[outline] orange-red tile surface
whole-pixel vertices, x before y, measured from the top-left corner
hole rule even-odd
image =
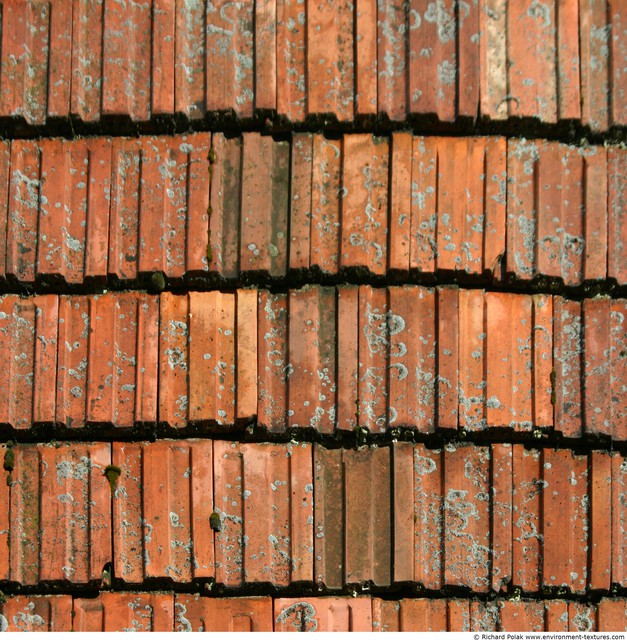
[[[192,426],[233,429],[251,422],[278,434],[297,427],[325,434],[362,428],[374,434],[403,426],[425,435],[451,428],[463,434],[501,428],[528,434],[538,427],[571,438],[600,435],[618,441],[625,441],[624,334],[625,300],[600,296],[580,302],[545,294],[529,295],[447,287],[342,285],[338,287],[309,286],[280,293],[251,289],[228,292],[161,293],[120,292],[89,296],[51,295],[23,298],[10,294],[0,298],[0,355],[4,384],[0,386],[0,421],[16,431],[53,423],[70,428],[148,427],[158,423],[173,430]]]
[[[155,594],[147,593],[122,593],[104,592],[96,598],[74,598],[72,613],[73,619],[72,630],[86,632],[157,631],[162,632],[173,631],[174,613],[174,598],[172,594],[159,593]]]
[[[623,219],[625,152],[617,147],[589,146],[580,148],[556,142],[490,137],[440,138],[398,133],[386,137],[350,133],[337,138],[300,132],[282,140],[252,132],[233,137],[206,133],[153,137],[71,140],[12,141],[0,147],[0,176],[6,176],[4,208],[0,208],[0,275],[13,283],[49,282],[76,285],[97,281],[145,282],[149,275],[159,272],[176,283],[197,281],[199,275],[239,282],[265,277],[284,279],[297,272],[310,278],[320,273],[338,277],[348,271],[381,276],[461,277],[483,283],[500,282],[504,273],[521,285],[543,277],[575,287],[609,278],[624,286],[627,241]]]
[[[100,580],[104,566],[111,561],[111,492],[104,472],[111,460],[111,446],[105,443],[97,444],[35,445],[20,445],[13,449],[14,467],[11,473],[7,473],[9,486],[6,507],[9,511],[9,553],[2,558],[6,564],[0,571],[8,580],[27,585],[35,585],[42,581],[58,581],[70,584],[83,584]]]
[[[491,119],[533,118],[549,125],[564,120],[580,121],[597,132],[625,123],[625,10],[621,4],[588,1],[557,6],[509,0],[484,0],[459,7],[447,2],[411,5],[406,12],[389,2],[352,4],[339,0],[329,5],[312,0],[301,5],[258,0],[238,7],[205,1],[181,6],[159,0],[132,5],[55,0],[47,3],[8,3],[3,13],[0,65],[0,117],[20,117],[33,126],[73,115],[86,124],[119,115],[142,123],[154,117],[181,114],[194,121],[215,112],[249,119],[255,113],[275,112],[289,122],[302,123],[309,116],[330,116],[340,122],[351,122],[355,116],[383,115],[395,122],[410,116],[428,116],[444,123],[481,116]]]
[[[563,632],[620,632],[626,630],[625,618],[626,602],[624,598],[603,598],[595,605],[562,600],[495,599],[488,602],[461,598],[406,598],[395,600],[366,596],[280,598],[262,597],[222,597],[166,593],[103,592],[96,597],[83,598],[66,595],[9,597],[0,607],[0,629],[10,631],[317,631],[436,631]]]
[[[307,598],[280,598],[274,599],[274,631],[296,632],[294,631],[324,632],[372,631],[372,613],[370,597],[359,596],[355,598],[335,597]]]
[[[197,595],[177,595],[175,605],[175,631],[235,632],[256,631],[273,631],[272,608],[272,597],[213,598],[201,597]]]
[[[66,585],[101,584],[104,570],[112,563],[115,579],[135,588],[151,578],[187,586],[200,579],[235,588],[258,584],[282,587],[313,583],[330,590],[370,584],[377,588],[411,582],[432,590],[466,588],[477,594],[519,588],[530,595],[553,589],[579,595],[616,585],[625,587],[625,459],[619,454],[599,451],[577,455],[566,449],[529,449],[522,445],[447,445],[440,449],[408,443],[341,451],[308,444],[247,444],[202,440],[164,440],[153,443],[126,443],[79,445],[14,445],[14,466],[4,499],[9,506],[9,535],[0,548],[0,574],[5,580],[31,586],[43,581]],[[189,602],[193,616],[201,616],[202,609]]]
[[[0,604],[0,630],[12,632],[22,631],[27,632],[46,632],[50,631],[59,632],[65,632],[72,631],[73,625],[72,613],[73,609],[73,599],[71,595],[53,595],[51,596],[19,596],[8,598],[5,603]]]
[[[536,0],[411,1],[282,0],[214,1],[0,0],[0,460],[0,631],[286,631],[615,632],[627,630],[627,485],[626,188],[627,5],[620,0],[543,3]]]

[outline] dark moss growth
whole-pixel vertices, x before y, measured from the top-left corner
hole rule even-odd
[[[207,262],[207,266],[210,267],[212,260],[213,256],[211,244],[211,229],[209,229],[208,236],[207,248],[206,253]],[[209,206],[207,210],[209,222],[211,219],[211,206]]]
[[[12,472],[14,468],[15,464],[15,454],[12,448],[7,448],[5,454],[4,458],[3,467],[5,471]]]
[[[367,443],[369,433],[368,430],[362,427],[356,426],[353,430],[355,437],[355,443],[357,447],[361,447]]]
[[[110,485],[112,495],[113,495],[117,486],[118,479],[121,474],[121,469],[114,465],[108,465],[105,469],[103,475],[105,475]]]
[[[150,284],[150,288],[152,292],[159,293],[165,289],[166,285],[166,280],[162,272],[156,272],[151,275]]]
[[[13,483],[12,476],[10,473],[8,475],[7,473],[6,484],[9,487],[11,487]]]
[[[555,369],[553,369],[550,374],[551,390],[551,404],[554,405],[556,404],[556,373]]]
[[[216,155],[215,150],[212,146],[209,151],[208,158],[210,164],[212,165],[214,164],[216,160]]]
[[[210,517],[210,526],[212,530],[216,532],[220,532],[222,528],[222,524],[221,519],[219,513],[214,511]]]

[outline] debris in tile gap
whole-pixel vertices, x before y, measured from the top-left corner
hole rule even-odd
[[[216,532],[220,532],[222,528],[221,520],[220,515],[216,512],[215,511],[211,514],[210,519],[210,526],[212,530]]]
[[[109,483],[112,495],[113,495],[117,487],[117,483],[120,475],[121,475],[121,470],[118,466],[112,465],[108,465],[105,469],[103,475],[106,476]]]
[[[12,443],[8,443],[7,446],[8,447],[5,453],[3,465],[4,470],[9,472],[9,473],[13,471],[15,463],[15,454],[12,447]]]
[[[150,282],[150,290],[155,293],[160,293],[165,289],[166,285],[166,281],[163,273],[159,271],[152,274]]]
[[[104,565],[102,573],[101,582],[103,588],[110,588],[112,584],[112,563],[108,562]]]

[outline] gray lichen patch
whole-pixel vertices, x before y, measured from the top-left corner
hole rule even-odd
[[[318,622],[316,618],[317,613],[315,607],[309,602],[303,601],[299,601],[285,607],[275,619],[275,624],[282,624],[288,626],[288,631],[309,632],[313,632],[317,630],[318,626]]]

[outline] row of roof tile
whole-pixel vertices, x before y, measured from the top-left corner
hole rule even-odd
[[[47,596],[19,596],[10,598],[0,606],[0,627],[7,631],[255,631],[487,631],[571,631],[626,631],[627,602],[623,599],[603,599],[596,605],[556,600],[542,602],[527,600],[496,600],[488,602],[460,599],[417,599],[385,600],[366,596],[352,597],[334,597],[272,598],[268,597],[218,598],[165,593],[123,593],[103,592],[96,598],[80,598],[67,595]]]
[[[354,450],[329,449],[311,444],[260,444],[202,440],[159,441],[154,443],[16,445],[4,451],[7,482],[0,483],[0,500],[8,507],[0,512],[0,579],[14,584],[69,583],[74,585],[101,584],[103,568],[111,567],[116,584],[137,585],[168,579],[181,584],[213,581],[228,588],[262,584],[285,587],[296,584],[335,589],[373,585],[382,588],[410,583],[429,589],[464,588],[480,593],[518,588],[527,593],[580,593],[627,586],[627,463],[621,454],[597,451],[578,455],[568,450],[528,449],[521,445],[448,445],[440,450],[409,442]]]
[[[621,3],[589,2],[538,5],[532,1],[483,0],[458,6],[453,2],[411,2],[407,10],[389,1],[357,6],[349,2],[229,2],[225,0],[179,4],[157,0],[130,4],[104,0],[52,0],[48,2],[3,2],[0,78],[0,116],[20,116],[35,126],[71,114],[85,122],[96,122],[107,116],[127,116],[136,121],[146,121],[155,116],[181,113],[190,118],[201,118],[208,112],[231,112],[242,118],[250,118],[256,110],[270,110],[296,124],[313,114],[329,114],[341,121],[384,113],[395,122],[415,114],[429,114],[444,122],[480,116],[498,120],[514,117],[533,117],[547,123],[573,119],[600,131],[627,123],[625,34],[627,18]]]
[[[259,273],[282,279],[295,270],[311,270],[334,277],[343,269],[366,270],[379,277],[391,272],[433,277],[442,273],[470,277],[479,282],[506,279],[525,283],[540,275],[571,286],[609,278],[627,285],[627,226],[625,218],[627,151],[616,147],[577,148],[554,142],[496,138],[425,138],[401,132],[386,138],[352,133],[333,140],[321,134],[295,134],[289,142],[250,132],[230,139],[220,134],[138,138],[24,141],[0,142],[0,228],[7,231],[0,239],[0,278],[31,284],[41,278],[79,285],[90,279],[132,281],[143,275],[159,272],[174,280],[211,273],[236,282],[245,274]]]
[[[571,438],[600,435],[619,441],[627,440],[625,371],[627,364],[627,342],[624,330],[627,300],[596,297],[579,302],[545,294],[532,295],[416,286],[377,288],[365,286],[310,287],[279,293],[245,288],[232,293],[194,292],[188,294],[123,292],[88,296],[0,296],[0,424],[19,431],[48,423],[69,428],[146,427],[157,424],[176,430],[187,426],[239,428],[251,422],[276,434],[297,427],[328,434],[360,428],[379,434],[401,426],[425,434],[456,428],[466,432],[500,428],[529,433],[539,428]]]

